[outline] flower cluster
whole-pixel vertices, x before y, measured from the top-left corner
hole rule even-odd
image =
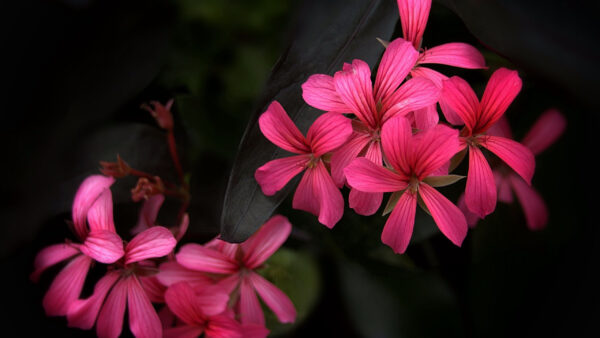
[[[66,264],[52,282],[43,299],[43,306],[48,316],[65,316],[70,327],[90,330],[95,326],[98,337],[117,337],[121,334],[127,309],[129,329],[135,337],[265,337],[269,332],[265,326],[265,319],[257,294],[283,324],[294,322],[296,311],[290,299],[279,289],[256,272],[265,262],[287,239],[291,231],[291,224],[284,216],[274,216],[243,244],[232,244],[216,239],[204,244],[185,244],[176,254],[175,247],[185,233],[189,223],[189,215],[185,212],[190,195],[183,179],[181,187],[132,168],[120,158],[114,163],[102,162],[104,175],[91,175],[82,182],[75,196],[72,207],[72,228],[77,240],[52,245],[41,250],[35,259],[31,280],[37,281],[45,270],[60,263]],[[143,200],[137,224],[130,230],[134,238],[125,242],[117,232],[113,217],[113,204],[111,187],[117,179],[128,175],[139,176],[138,183],[131,191],[132,201]],[[157,217],[167,195],[180,198],[181,206],[176,226],[169,228],[157,225]],[[178,162],[172,138],[172,124],[164,123],[172,120],[170,109],[154,101],[153,106],[159,113],[153,113],[160,126],[167,130],[167,141],[171,147],[173,160]],[[105,266],[105,274],[95,284],[92,294],[86,298],[81,297],[90,270]]]
[[[439,64],[469,69],[486,69],[484,58],[474,47],[464,43],[449,43],[428,49],[420,47],[432,0],[397,0],[404,37],[385,43],[386,49],[380,61],[373,84],[368,63],[361,60],[353,60],[332,76],[325,74],[313,74],[302,86],[302,95],[306,104],[326,112],[316,119],[304,137],[278,102],[274,101],[259,118],[259,126],[265,137],[280,148],[299,155],[270,161],[256,170],[255,177],[265,195],[272,195],[281,189],[298,173],[305,171],[293,197],[293,207],[316,215],[321,223],[331,228],[342,218],[344,201],[340,188],[350,187],[349,206],[359,215],[372,215],[381,207],[384,192],[393,192],[385,210],[391,213],[382,232],[382,241],[398,253],[405,252],[412,234],[417,203],[432,216],[442,233],[459,247],[468,230],[465,212],[473,224],[473,217],[483,218],[495,210],[497,195],[496,183],[510,181],[526,210],[529,226],[538,229],[545,220],[533,220],[531,214],[543,213],[538,202],[531,202],[527,196],[538,195],[529,188],[535,167],[534,148],[521,144],[504,135],[494,133],[504,114],[521,89],[522,82],[516,71],[502,68],[493,73],[480,100],[467,82],[458,76],[449,77],[422,65]],[[435,189],[458,181],[464,177],[450,174],[469,152],[465,194],[461,201],[464,212]],[[504,171],[508,178],[496,179],[481,148],[489,150],[508,166]],[[438,103],[446,122],[440,122]]]

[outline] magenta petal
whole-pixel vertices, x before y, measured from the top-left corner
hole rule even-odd
[[[259,118],[259,127],[264,136],[277,146],[283,149],[294,153],[301,154],[309,152],[309,148],[304,137],[297,128],[283,108],[277,101],[273,101],[268,108]]]
[[[67,314],[68,326],[88,330],[92,328],[98,316],[98,314],[107,294],[118,279],[120,275],[116,272],[109,272],[96,283],[93,294],[89,298],[76,300],[70,307]]]
[[[427,130],[432,128],[439,124],[439,115],[437,109],[437,104],[433,104],[421,109],[419,109],[414,111],[414,116],[416,128],[420,130]]]
[[[465,217],[458,207],[451,202],[434,188],[426,184],[423,183],[419,185],[419,193],[424,202],[441,232],[457,246],[461,246],[462,243],[466,235],[468,228]]]
[[[241,328],[245,338],[266,338],[270,332],[267,328],[261,325],[255,324],[244,324]]]
[[[205,330],[205,338],[236,338],[249,337],[248,332],[242,331],[239,323],[233,319],[225,315],[219,315],[215,316],[210,317]],[[250,332],[253,333],[254,331]]]
[[[407,187],[407,183],[405,177],[372,162],[365,158],[356,158],[350,165],[346,167],[345,171],[348,183],[351,187],[360,191],[377,193],[401,191]]]
[[[114,263],[122,257],[125,252],[123,248],[123,240],[115,232],[107,230],[92,230],[88,235],[83,245],[80,246],[81,252],[95,260],[101,263],[108,264]]]
[[[159,226],[154,226],[136,235],[126,246],[126,254],[125,263],[128,264],[150,258],[164,257],[171,252],[177,243],[171,232],[166,228]]]
[[[412,77],[423,77],[428,79],[432,81],[440,90],[443,86],[443,82],[448,79],[448,77],[434,70],[427,67],[414,67],[410,73]]]
[[[444,44],[425,50],[421,55],[418,63],[431,63],[440,64],[469,69],[479,69],[486,68],[483,55],[474,47],[465,43],[453,42]]]
[[[150,276],[138,276],[140,282],[144,291],[152,303],[164,303],[164,292],[166,291],[167,287],[158,280],[154,274]]]
[[[352,134],[352,125],[351,120],[340,114],[332,113],[325,113],[317,118],[308,130],[307,137],[307,141],[311,148],[314,157],[318,157],[328,152],[335,150],[344,144]]]
[[[510,139],[513,139],[512,134],[512,132],[509,124],[508,121],[505,116],[503,116],[494,124],[488,129],[486,133],[487,135],[498,136]]]
[[[373,95],[373,88],[371,78],[371,72],[367,63],[361,60],[354,60],[352,64],[344,64],[344,70],[336,72],[334,76],[334,82],[337,92],[346,105],[350,108],[352,113],[356,115],[362,122],[370,126],[375,126],[375,117],[377,113],[376,104]]]
[[[244,242],[240,244],[244,253],[244,257],[243,259],[246,267],[250,269],[255,269],[270,257],[286,240],[290,234],[292,229],[292,225],[286,217],[279,215],[275,215],[268,220],[259,230]]]
[[[457,115],[471,131],[476,127],[479,117],[479,102],[475,93],[468,83],[463,79],[457,76],[453,76],[444,82],[440,98],[440,106],[447,120],[453,124],[459,124],[456,118]]]
[[[333,77],[323,74],[314,74],[309,77],[307,81],[302,84],[302,97],[307,104],[315,108],[328,112],[349,113],[350,109],[344,103],[336,92]]]
[[[512,189],[510,185],[510,181],[501,172],[497,170],[493,170],[493,174],[495,179],[495,183],[497,188],[498,194],[498,200],[504,203],[512,203],[513,201]]]
[[[478,123],[476,128],[478,132],[484,132],[499,119],[501,118],[504,113],[520,91],[522,86],[522,82],[516,71],[504,68],[500,68],[493,73],[489,80],[481,100],[481,111]]]
[[[116,338],[120,336],[123,324],[127,298],[127,292],[128,284],[126,279],[121,279],[115,284],[107,298],[99,314],[96,326],[96,331],[99,338]]]
[[[187,268],[192,270],[212,273],[225,274],[233,273],[238,270],[238,266],[235,261],[232,260],[220,252],[212,249],[206,248],[198,244],[187,244],[182,247],[176,255],[176,259],[178,263]]]
[[[92,260],[88,257],[84,255],[79,255],[70,261],[59,273],[55,278],[50,286],[43,299],[43,306],[48,316],[62,316],[67,314],[72,303],[79,297]]]
[[[46,247],[39,252],[36,256],[34,262],[34,270],[30,276],[30,279],[35,282],[37,282],[41,274],[48,268],[81,252],[76,248],[70,245],[63,243],[59,244],[56,244]]]
[[[517,142],[506,138],[493,136],[482,136],[478,138],[478,142],[503,160],[507,164],[529,184],[530,184],[535,170],[535,159],[533,153],[528,148]]]
[[[528,228],[531,230],[540,230],[546,227],[548,220],[548,211],[545,202],[537,191],[526,183],[523,179],[515,175],[510,175],[510,182],[523,209],[526,219]]]
[[[203,314],[209,316],[213,316],[222,313],[226,311],[229,300],[229,296],[226,290],[222,287],[218,285],[213,285],[209,286],[203,286],[195,287],[196,295],[194,301],[201,309]]]
[[[93,175],[86,178],[79,187],[75,196],[72,208],[72,216],[74,224],[74,228],[76,233],[82,241],[87,233],[86,219],[88,211],[92,206],[98,197],[104,190],[109,188],[114,182],[114,178],[101,175]]]
[[[255,323],[253,324],[265,325],[264,314],[255,292],[250,281],[245,277],[240,284],[240,298],[239,302],[241,322],[244,324]]]
[[[412,42],[415,48],[420,48],[422,38],[427,22],[431,6],[431,0],[397,0],[404,39]]]
[[[203,328],[199,326],[184,325],[170,328],[163,329],[163,338],[196,338],[201,336],[204,330]]]
[[[105,230],[106,231],[116,232],[114,223],[113,214],[113,207],[112,194],[109,189],[105,189],[98,197],[94,203],[90,208],[87,215],[87,218],[90,230],[91,231]]]
[[[557,109],[550,109],[545,112],[538,119],[522,141],[522,144],[529,148],[532,152],[535,155],[539,154],[556,141],[563,133],[566,127],[566,119]]]
[[[365,133],[354,132],[347,143],[334,152],[331,158],[331,175],[336,185],[340,188],[345,184],[346,179],[343,171],[352,160],[358,156],[361,152],[370,142],[370,136]]]
[[[490,167],[481,150],[476,147],[469,146],[469,166],[465,194],[465,202],[470,211],[482,218],[494,211],[496,204],[496,187],[494,177]]]
[[[411,151],[412,129],[410,122],[405,118],[401,117],[397,117],[387,121],[382,129],[381,138],[382,147],[388,163],[391,164],[396,171],[407,177],[411,176],[410,155]]]
[[[422,77],[417,77],[411,79],[406,82],[387,100],[383,104],[385,112],[384,119],[383,117],[384,122],[396,116],[404,116],[412,111],[436,104],[440,96],[440,90],[433,82],[426,78]]]
[[[156,276],[159,282],[166,286],[170,286],[173,284],[184,281],[188,282],[191,286],[207,286],[212,284],[211,279],[205,274],[207,273],[191,270],[186,268],[174,261],[168,261],[170,262],[165,262],[160,265],[159,272]]]
[[[352,208],[357,214],[367,216],[372,215],[378,210],[381,205],[383,198],[383,193],[373,193],[363,192],[356,189],[351,189],[349,195],[348,199],[350,208]]]
[[[463,192],[459,198],[457,205],[461,211],[464,215],[466,220],[469,227],[474,228],[477,224],[480,219],[477,215],[471,212],[466,205],[465,199],[465,195]]]
[[[256,170],[255,174],[255,178],[265,195],[269,196],[273,195],[287,184],[291,179],[304,170],[311,155],[297,155],[273,160],[268,162]]]
[[[410,192],[404,192],[401,196],[385,224],[381,237],[382,242],[392,248],[395,253],[404,253],[410,241],[414,226],[417,196]]]
[[[196,298],[196,292],[188,283],[180,282],[169,287],[165,293],[165,301],[170,310],[182,321],[187,324],[200,326],[204,324],[205,317],[200,306],[195,302]]]
[[[296,315],[296,311],[293,304],[286,294],[274,285],[256,273],[251,273],[248,275],[250,281],[264,302],[276,315],[280,322],[285,323],[291,323],[295,321]]]
[[[330,228],[331,228],[341,219],[344,209],[344,201],[341,193],[335,185],[323,162],[319,160],[314,168],[308,168],[302,178],[296,190],[293,200],[293,208],[306,211],[318,216],[319,222]]]
[[[396,90],[405,79],[411,70],[415,65],[419,55],[417,51],[410,42],[399,38],[391,42],[387,47],[383,55],[378,68],[375,84],[375,100],[385,102],[388,97]]]
[[[412,140],[411,157],[410,161],[413,173],[421,180],[428,176],[449,162],[452,157],[460,150],[460,146],[458,130],[440,124],[430,129],[421,132],[415,135]]]
[[[157,313],[137,278],[134,276],[127,279],[127,297],[129,317],[129,324],[131,332],[133,333],[135,337],[154,337],[158,338],[162,337],[162,326]]]
[[[145,200],[140,211],[138,221],[136,225],[131,231],[132,234],[137,234],[155,225],[156,219],[159,211],[165,199],[164,195],[160,194],[153,195],[146,200]]]

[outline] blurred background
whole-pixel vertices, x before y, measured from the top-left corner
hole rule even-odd
[[[37,251],[71,236],[66,223],[77,186],[86,176],[98,172],[98,160],[114,161],[118,154],[133,167],[169,178],[175,176],[162,132],[140,105],[151,100],[175,99],[176,135],[192,187],[191,222],[185,242],[204,242],[218,235],[224,192],[244,129],[259,106],[258,99],[269,85],[269,74],[295,36],[297,24],[311,22],[300,0],[186,0],[164,1],[25,0],[0,2],[3,89],[1,198],[0,257],[4,297],[3,333],[7,337],[24,336],[88,337],[96,333],[67,328],[65,318],[46,318],[40,301],[58,268],[50,269],[36,285],[28,280]],[[415,337],[597,336],[600,311],[598,222],[595,217],[597,180],[595,170],[599,88],[596,3],[559,1],[548,3],[497,0],[484,2],[442,0],[433,4],[423,44],[431,47],[447,42],[469,42],[483,52],[489,70],[461,70],[448,67],[433,67],[447,74],[465,77],[480,96],[491,73],[500,66],[517,69],[524,81],[523,89],[506,114],[517,140],[521,139],[541,113],[552,106],[565,114],[568,124],[565,134],[538,158],[533,184],[544,197],[551,215],[548,227],[540,232],[529,232],[519,204],[498,204],[497,210],[469,232],[462,248],[455,247],[439,232],[429,216],[418,210],[414,236],[405,255],[396,255],[379,240],[385,216],[358,217],[349,208],[341,222],[330,232],[311,215],[291,209],[291,197],[285,200],[278,211],[287,216],[295,227],[291,237],[262,272],[290,296],[300,313],[294,325],[279,325],[271,314],[267,326],[278,336]],[[115,217],[118,230],[125,234],[134,223],[140,206],[131,202],[128,192],[136,180],[124,179],[115,185]],[[172,225],[178,205],[169,200],[159,216],[159,224]],[[464,186],[462,182],[440,190],[455,202]],[[398,22],[393,37],[402,36]],[[103,274],[98,267],[90,279]],[[464,163],[458,171],[466,174]]]

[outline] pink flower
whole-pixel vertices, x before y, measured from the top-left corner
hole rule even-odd
[[[339,188],[345,184],[344,169],[355,157],[365,157],[377,164],[383,164],[383,157],[380,144],[380,131],[385,122],[395,116],[403,116],[413,111],[436,104],[440,90],[430,81],[422,77],[411,79],[402,83],[417,61],[419,54],[410,43],[401,39],[395,39],[387,48],[380,63],[374,86],[371,80],[371,72],[368,65],[363,60],[355,60],[350,64],[345,64],[343,70],[336,73],[333,77],[322,74],[312,75],[302,86],[304,99],[309,105],[322,110],[343,113],[352,113],[358,118],[353,121],[353,133],[349,141],[333,154],[331,161],[332,177]],[[352,188],[349,198],[350,207],[362,215],[370,215],[376,212],[380,205],[383,197],[382,193],[365,193]]]
[[[84,179],[77,192],[72,206],[73,228],[75,233],[83,244],[72,243],[68,241],[65,243],[52,245],[41,250],[35,258],[34,271],[31,275],[31,279],[36,281],[44,270],[62,261],[69,260],[67,264],[55,278],[43,299],[43,305],[47,315],[52,316],[66,315],[70,306],[79,296],[92,261],[97,261],[101,263],[112,263],[124,256],[123,243],[120,237],[116,234],[112,217],[112,196],[109,188],[114,182],[113,178],[100,175],[94,175]],[[107,212],[111,212],[108,218]]]
[[[444,166],[459,149],[458,131],[442,125],[420,132],[413,136],[410,123],[406,118],[398,117],[387,122],[382,129],[382,142],[387,161],[393,167],[390,169],[380,166],[365,158],[355,159],[345,170],[349,185],[360,191],[381,193],[388,192],[399,192],[399,199],[384,227],[382,234],[382,242],[390,246],[397,253],[402,253],[406,250],[413,230],[416,207],[419,198],[423,201],[427,211],[431,214],[442,233],[456,245],[460,246],[467,233],[467,224],[464,216],[458,208],[429,184],[437,186],[435,177],[441,177],[432,175],[435,171]]]
[[[491,76],[480,103],[472,89],[465,80],[455,76],[444,82],[443,94],[440,100],[440,105],[448,121],[463,121],[465,125],[460,135],[463,147],[468,147],[469,153],[469,168],[465,194],[465,204],[470,211],[482,218],[489,214],[495,209],[497,192],[494,178],[491,168],[480,149],[481,145],[494,153],[508,165],[530,185],[535,167],[535,160],[531,151],[519,143],[507,138],[485,134],[503,115],[506,110],[521,89],[522,83],[516,71],[500,68]]]
[[[264,326],[265,321],[263,312],[256,294],[257,292],[264,302],[274,313],[281,323],[292,323],[296,317],[296,311],[291,301],[282,291],[255,272],[285,241],[291,232],[291,225],[285,216],[276,215],[269,220],[253,235],[247,240],[240,244],[234,244],[216,239],[203,246],[198,244],[188,244],[183,246],[176,255],[176,259],[179,264],[187,269],[199,272],[221,275],[218,285],[222,286],[233,297],[232,302],[236,305],[242,324],[257,324]],[[162,270],[158,277],[162,282],[165,278]],[[203,283],[194,276],[190,276],[193,281]],[[172,271],[168,273],[170,278],[174,275]],[[187,271],[178,270],[183,274]]]
[[[548,219],[548,211],[543,199],[539,193],[511,170],[505,166],[501,165],[493,170],[495,182],[498,193],[498,198],[501,202],[508,203],[513,203],[513,191],[516,196],[525,214],[526,224],[530,230],[538,230],[542,229],[546,226]],[[566,127],[566,121],[563,115],[558,111],[554,109],[550,109],[543,113],[538,119],[522,141],[524,146],[530,149],[534,155],[538,155],[557,140],[562,134]],[[511,131],[506,119],[502,118],[488,132],[489,134],[508,138],[512,138]],[[469,225],[473,226],[478,222],[479,218],[474,214],[468,216],[465,203],[462,195],[459,204],[465,205],[461,208],[467,217]]]
[[[293,202],[293,208],[306,211],[318,216],[319,222],[331,228],[340,220],[343,214],[344,202],[341,193],[336,187],[329,173],[323,160],[323,155],[332,151],[344,144],[352,132],[351,121],[341,115],[332,113],[322,114],[311,126],[305,138],[293,123],[283,108],[278,102],[274,101],[264,113],[259,117],[259,126],[266,138],[276,145],[285,150],[299,155],[273,160],[258,168],[255,173],[255,177],[265,195],[271,196],[281,189],[295,176],[305,170],[305,172],[294,195]]]

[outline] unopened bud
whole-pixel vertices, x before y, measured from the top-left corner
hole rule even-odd
[[[175,100],[171,99],[164,105],[157,101],[150,101],[149,105],[145,104],[141,104],[141,108],[149,112],[155,119],[160,127],[166,130],[172,130],[174,125],[172,114],[170,110]]]

